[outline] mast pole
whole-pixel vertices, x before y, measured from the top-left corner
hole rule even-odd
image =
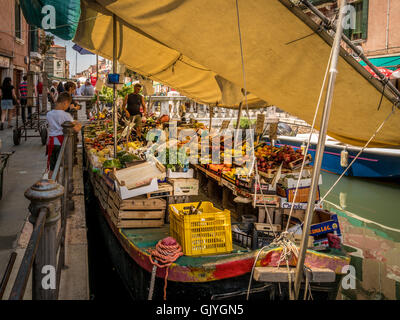
[[[310,227],[313,215],[317,190],[325,144],[329,119],[333,96],[336,78],[338,72],[337,67],[341,46],[340,46],[343,30],[343,26],[344,10],[348,0],[341,0],[339,17],[337,24],[337,29],[333,45],[332,61],[330,66],[328,86],[322,118],[317,148],[316,150],[314,166],[312,174],[312,178],[305,217],[298,260],[296,268],[296,273],[294,285],[294,298],[298,300],[301,282],[304,277],[303,273],[305,257],[306,253]]]
[[[117,158],[117,118],[116,97],[116,86],[114,82],[113,85],[113,126],[114,146],[114,158]],[[116,72],[116,50],[117,46],[116,31],[116,17],[114,13],[113,16],[113,74],[117,73]]]

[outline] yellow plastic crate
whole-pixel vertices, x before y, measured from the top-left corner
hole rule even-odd
[[[202,202],[199,210],[200,214],[190,215],[184,213],[189,213],[190,206],[197,207],[198,202],[189,203],[173,204],[169,205],[170,223],[170,233],[179,243],[182,247],[183,253],[188,256],[197,256],[232,252],[232,237],[230,211],[226,209],[222,211],[214,207],[211,202]]]

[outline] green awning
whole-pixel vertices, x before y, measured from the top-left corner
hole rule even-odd
[[[383,67],[391,70],[395,70],[399,68],[400,66],[400,56],[386,56],[388,57],[370,58],[369,59],[373,65],[375,65],[377,67]],[[360,64],[363,66],[367,65],[364,63],[366,62],[361,61],[360,60]]]
[[[81,7],[80,0],[19,0],[21,9],[27,22],[31,25],[44,30],[53,34],[64,40],[72,40],[75,35],[79,21],[81,12]],[[46,24],[50,24],[54,12],[55,29],[45,29]]]

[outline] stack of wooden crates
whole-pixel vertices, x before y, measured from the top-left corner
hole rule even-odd
[[[165,213],[167,205],[166,200],[158,198],[149,198],[145,195],[123,200],[122,200],[117,192],[115,192],[113,188],[106,179],[96,173],[93,180],[94,182],[94,193],[99,200],[101,205],[106,211],[114,225],[118,228],[142,228],[161,227],[164,223]]]

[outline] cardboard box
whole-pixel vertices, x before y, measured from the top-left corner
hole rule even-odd
[[[288,202],[287,199],[288,198],[279,197],[281,198],[280,206],[284,209],[291,209],[292,205],[292,202]],[[294,209],[297,210],[306,210],[308,203],[303,203],[295,202],[294,205]],[[323,207],[322,203],[314,206],[317,209],[323,209]]]
[[[322,211],[317,210],[314,215],[316,221],[317,219],[318,223],[315,223],[310,226],[310,235],[315,236],[324,235],[322,234],[332,233],[336,232],[336,233],[340,238],[341,236],[341,231],[339,225],[337,214],[330,213],[329,211]]]
[[[284,178],[280,180],[280,184],[287,189],[296,188],[297,183],[298,179],[297,178],[293,178],[289,176],[290,177],[284,177]],[[311,186],[311,183],[312,179],[310,178],[301,178],[299,182],[299,187],[307,187]],[[321,185],[322,185],[322,175],[320,175],[319,178],[318,184]]]
[[[291,188],[287,189],[283,188],[279,183],[277,186],[277,194],[282,197],[287,198],[289,202],[293,201],[296,189],[297,188]],[[310,190],[310,187],[299,187],[297,192],[295,201],[298,202],[303,203],[307,203]],[[316,201],[320,200],[320,191],[318,186],[317,190],[316,199],[315,198]]]
[[[194,174],[194,170],[193,169],[189,169],[185,172],[174,172],[170,169],[168,169],[167,172],[167,178],[193,178]]]
[[[264,204],[264,203],[269,206],[279,207],[279,197],[275,195],[271,195],[263,194],[265,195],[258,194],[256,195],[255,204],[257,206],[263,206]]]
[[[329,248],[329,243],[328,238],[323,238],[313,241],[313,243],[312,248],[316,250],[323,250]],[[313,239],[312,237],[311,239]]]
[[[338,220],[337,219],[337,215],[329,212],[329,211],[318,209],[314,211],[313,218],[311,224],[310,231],[310,235],[315,236],[327,233],[336,231],[338,236],[341,236],[341,232],[339,226]],[[298,223],[302,223],[304,220],[306,211],[301,209],[294,209],[291,216],[291,224],[294,225]],[[285,226],[291,209],[283,209],[283,222]],[[314,227],[314,235],[312,231]]]
[[[116,180],[115,182],[115,187],[121,198],[123,200],[142,195],[158,190],[158,185],[157,178],[153,178],[150,184],[148,185],[132,189],[129,189],[125,186],[120,186]]]
[[[177,179],[168,179],[168,181],[172,184],[173,188],[173,192],[174,196],[181,196],[198,195],[199,187],[199,183],[198,179],[191,178],[189,179],[185,179],[179,178]]]
[[[302,235],[300,234],[294,234],[293,236],[292,234],[292,239],[297,246],[299,246],[301,245],[301,241]],[[308,238],[307,248],[312,248],[313,246],[314,239],[311,237]]]
[[[154,178],[162,180],[164,179],[166,175],[165,168],[157,162],[142,162],[144,163],[139,163],[124,169],[116,170],[113,174],[116,180],[120,186],[124,186],[128,189],[135,189],[144,186],[148,185]]]

